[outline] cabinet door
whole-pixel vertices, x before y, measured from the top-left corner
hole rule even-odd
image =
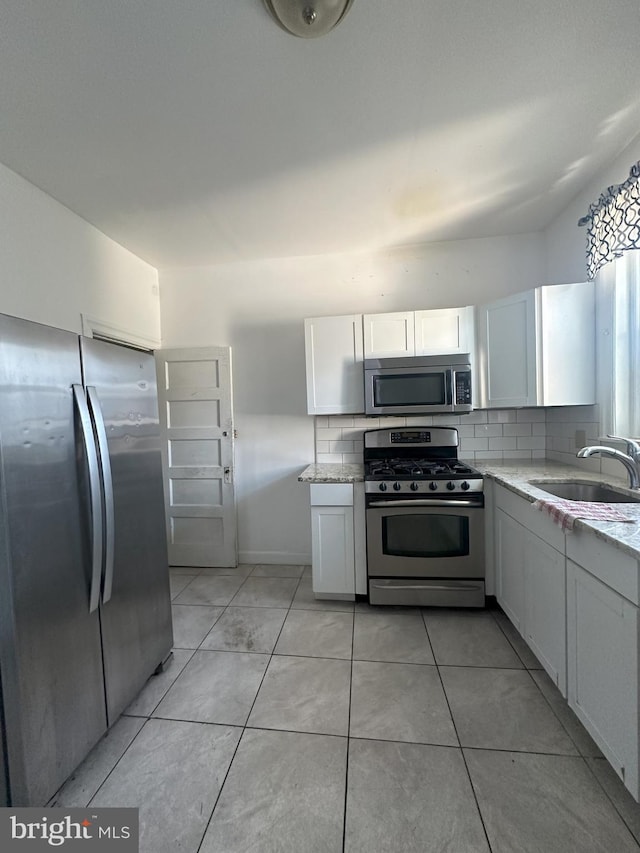
[[[474,310],[472,306],[460,308],[427,310],[415,312],[415,355],[423,355],[450,353],[474,353]]]
[[[355,598],[355,591],[354,541],[353,520],[353,508],[345,506],[330,507],[326,506],[311,506],[312,532],[312,585],[314,594],[318,597],[341,598]]]
[[[543,343],[538,358],[541,380],[539,384],[541,392],[540,405],[546,406],[591,404],[595,402],[595,357],[596,349],[595,326],[595,292],[592,282],[541,287],[536,289],[538,314]]]
[[[354,537],[354,554],[355,564],[354,568],[355,578],[355,593],[359,595],[366,595],[368,590],[366,559],[366,534],[365,511],[365,490],[363,482],[356,482],[353,487],[353,515]]]
[[[496,595],[498,601],[504,611],[518,631],[523,635],[524,629],[524,546],[525,528],[500,509],[495,510],[495,529]]]
[[[374,358],[412,356],[415,354],[414,337],[414,312],[397,312],[363,316],[364,352],[365,358]]]
[[[305,319],[305,340],[307,399],[307,410],[309,414],[340,414],[364,412],[364,384],[362,328],[362,314]]]
[[[568,684],[568,702],[632,794],[638,800],[638,608],[576,564],[567,560]]]
[[[525,537],[524,552],[525,580],[525,629],[524,638],[560,691],[566,698],[566,606],[565,559],[564,555],[533,534],[527,533]]]
[[[536,371],[535,305],[534,291],[526,291],[479,308],[481,346],[484,350],[486,376],[485,381],[487,407],[537,406]]]

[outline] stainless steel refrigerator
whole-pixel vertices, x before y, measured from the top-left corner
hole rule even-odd
[[[167,657],[172,645],[172,633],[154,357],[145,353],[0,314],[0,674],[2,739],[0,749],[4,774],[0,782],[0,805],[44,805]]]

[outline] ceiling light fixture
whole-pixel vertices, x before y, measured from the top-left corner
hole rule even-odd
[[[353,4],[354,0],[263,0],[265,6],[273,18],[283,29],[296,36],[304,38],[314,38],[325,34],[335,27],[342,19]]]

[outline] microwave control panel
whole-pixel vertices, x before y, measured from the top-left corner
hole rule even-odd
[[[471,380],[471,371],[465,371],[463,372],[456,372],[455,377],[455,400],[457,405],[466,404],[471,405],[472,401]]]

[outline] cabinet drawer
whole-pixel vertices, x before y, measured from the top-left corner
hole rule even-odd
[[[327,483],[313,484],[310,485],[310,504],[313,506],[353,506],[353,484],[349,483]]]
[[[565,535],[561,528],[554,524],[550,518],[538,510],[533,508],[533,503],[498,484],[495,489],[495,505],[513,518],[545,542],[561,553],[565,554]]]
[[[630,555],[603,541],[590,532],[581,530],[567,536],[567,557],[572,560],[598,579],[636,605],[639,605],[638,584],[638,561]]]

